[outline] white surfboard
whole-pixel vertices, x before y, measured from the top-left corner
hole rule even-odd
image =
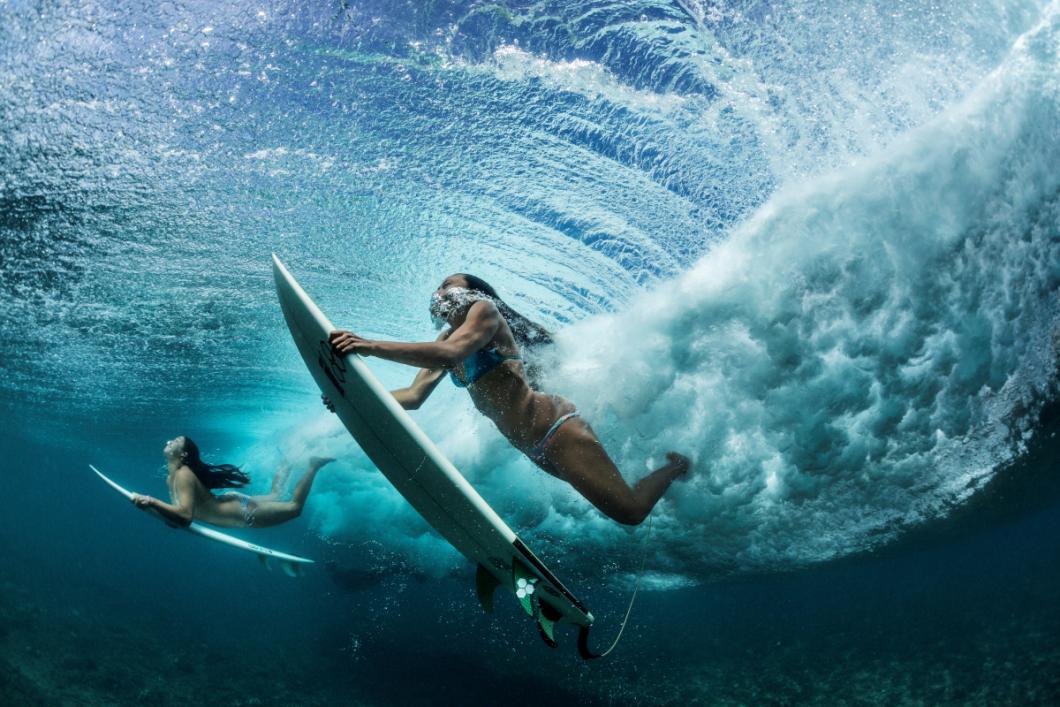
[[[260,546],[220,532],[193,522],[188,526],[181,529],[206,538],[246,551],[256,554],[265,566],[270,568],[274,563],[290,576],[297,576],[301,574],[302,566],[306,564],[314,564],[313,560],[285,553]],[[91,464],[89,466],[105,483],[122,496],[131,501],[133,493],[124,488],[105,475]],[[162,515],[152,510],[152,514],[159,519],[166,520]]]
[[[317,385],[333,404],[337,415],[373,463],[429,524],[477,567],[476,581],[480,600],[486,610],[491,612],[493,592],[499,585],[515,593],[523,609],[538,622],[544,640],[555,646],[553,625],[561,620],[582,627],[579,637],[579,649],[584,647],[593,615],[524,544],[430,440],[369,369],[360,355],[337,356],[327,338],[336,329],[299,285],[274,254],[273,258],[274,277],[283,314],[299,351]]]

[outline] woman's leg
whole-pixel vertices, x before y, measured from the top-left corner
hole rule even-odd
[[[574,418],[559,428],[545,446],[543,464],[552,467],[548,471],[568,482],[591,503],[607,516],[623,524],[636,525],[644,520],[674,480],[686,473],[690,467],[689,459],[674,452],[667,453],[668,462],[631,486],[625,481],[588,424],[579,418]]]
[[[266,527],[278,525],[298,517],[301,513],[310,492],[317,473],[322,467],[331,462],[333,458],[312,457],[309,462],[308,468],[306,472],[296,485],[290,501],[277,501],[272,495],[252,497],[251,501],[256,504],[253,514],[253,527]]]
[[[278,467],[274,475],[270,492],[267,496],[259,497],[265,500],[277,500],[281,497],[290,477],[291,469],[290,465],[285,459]]]

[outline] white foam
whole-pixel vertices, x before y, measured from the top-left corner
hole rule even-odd
[[[662,526],[670,552],[687,555],[694,547],[704,565],[734,561],[744,567],[811,562],[866,549],[964,499],[999,464],[1012,456],[1005,420],[1016,400],[1025,402],[1049,382],[1055,359],[1048,334],[1055,325],[1057,272],[1055,237],[1060,146],[1051,127],[1060,124],[1055,73],[1056,29],[1051,18],[967,101],[862,165],[782,192],[686,274],[638,300],[620,314],[588,320],[563,332],[552,386],[576,399],[589,418],[608,421],[604,441],[631,478],[646,458],[671,448],[691,453],[697,462],[693,479],[675,489]]]
[[[533,54],[513,45],[502,45],[493,52],[491,63],[486,65],[500,80],[522,83],[537,79],[550,89],[578,94],[591,100],[602,99],[617,104],[650,110],[654,114],[665,113],[686,103],[687,99],[679,94],[638,90],[625,84],[616,78],[600,63],[583,59],[563,60],[552,60]]]

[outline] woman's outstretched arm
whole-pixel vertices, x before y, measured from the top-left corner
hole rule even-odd
[[[405,410],[417,410],[438,385],[446,373],[444,368],[436,368],[434,369],[420,369],[413,381],[409,386],[390,391],[392,395]],[[326,395],[322,395],[321,398],[326,408],[332,413],[336,412],[334,405]]]
[[[195,479],[193,473],[185,468],[177,471],[174,483],[176,502],[171,504],[150,496],[134,494],[132,501],[135,506],[143,510],[153,511],[168,523],[182,527],[190,525],[194,516],[195,488]]]
[[[471,306],[464,322],[445,339],[433,342],[413,343],[369,340],[347,331],[337,330],[328,337],[337,352],[341,354],[356,353],[373,356],[426,369],[443,368],[452,368],[473,352],[481,348],[494,337],[501,322],[501,315],[493,303],[486,301],[478,301]]]
[[[434,390],[444,376],[445,368],[423,368],[418,371],[412,383],[408,386],[392,390],[391,394],[404,409],[411,410],[418,409]],[[326,395],[321,395],[322,399],[328,410],[334,413],[336,409]],[[444,341],[451,334],[451,330],[443,330],[437,338],[436,342]]]

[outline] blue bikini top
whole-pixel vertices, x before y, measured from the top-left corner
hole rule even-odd
[[[494,347],[489,349],[481,349],[473,353],[463,361],[464,373],[466,377],[466,382],[459,379],[454,370],[450,370],[449,374],[456,386],[464,388],[474,383],[506,360],[521,360],[521,355],[506,355],[498,353]]]

